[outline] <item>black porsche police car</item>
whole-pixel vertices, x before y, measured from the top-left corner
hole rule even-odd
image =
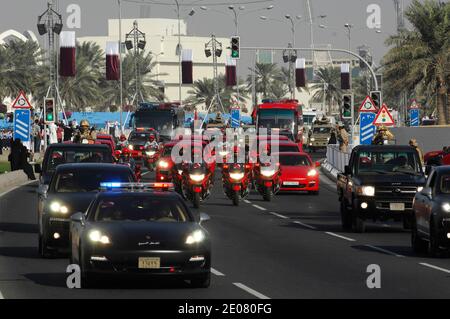
[[[209,216],[201,213],[199,217],[194,216],[180,196],[175,192],[168,190],[174,186],[168,183],[147,183],[143,184],[103,183],[104,191],[99,193],[85,214],[79,213],[72,216],[70,232],[72,250],[71,263],[80,265],[82,287],[89,287],[100,276],[109,275],[155,276],[166,276],[188,280],[193,287],[207,288],[210,284],[211,250],[208,232],[202,227],[201,223],[209,220]]]

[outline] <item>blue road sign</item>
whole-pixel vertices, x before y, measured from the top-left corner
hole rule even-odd
[[[419,109],[410,109],[409,113],[410,117],[410,126],[413,127],[418,127],[419,125]]]
[[[376,115],[375,113],[363,112],[364,113],[360,113],[360,144],[364,145],[368,145],[371,144],[374,135],[376,131],[376,127],[373,124]]]
[[[19,109],[14,111],[14,139],[19,139],[23,142],[29,142],[30,140],[30,110],[26,109]]]
[[[232,128],[236,128],[240,127],[240,109],[231,109],[231,126]]]

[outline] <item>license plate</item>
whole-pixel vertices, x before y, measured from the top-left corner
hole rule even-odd
[[[395,211],[404,211],[405,209],[405,204],[403,203],[390,203],[390,210]]]
[[[158,257],[139,257],[138,262],[138,268],[141,269],[156,269],[160,268],[160,258]]]
[[[283,185],[292,186],[298,186],[299,184],[299,182],[283,182]]]

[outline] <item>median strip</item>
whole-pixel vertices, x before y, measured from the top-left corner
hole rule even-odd
[[[433,264],[423,263],[419,263],[420,265],[431,268],[437,270],[447,273],[450,273],[450,270],[436,266],[432,265]]]
[[[325,232],[326,234],[339,238],[349,241],[353,242],[357,240],[350,238],[343,236],[330,232]]]
[[[243,290],[260,299],[270,299],[270,298],[262,294],[247,286],[241,283],[232,283],[236,286]]]
[[[364,246],[380,252],[386,253],[387,254],[392,255],[396,257],[404,257],[404,256],[388,250],[375,246],[369,245],[364,245]]]
[[[266,208],[253,204],[252,206],[260,210],[265,211],[266,211]]]

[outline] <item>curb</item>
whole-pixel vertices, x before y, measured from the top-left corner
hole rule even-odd
[[[27,176],[22,170],[18,170],[18,171],[9,172],[9,173],[0,174],[0,197],[19,187],[36,181],[30,181]]]
[[[324,175],[328,177],[331,180],[335,182],[337,181],[337,175],[339,172],[338,170],[334,168],[325,160],[321,166],[320,169]]]

